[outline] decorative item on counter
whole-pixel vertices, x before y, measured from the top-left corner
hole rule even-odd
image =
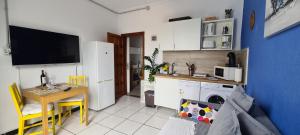
[[[228,60],[228,64],[225,65],[228,67],[236,67],[236,57],[234,53],[233,52],[229,52],[227,55]]]
[[[230,9],[225,9],[225,18],[232,18],[232,11],[234,10]]]
[[[209,17],[205,17],[205,21],[210,21],[219,19],[215,16],[207,16]]]
[[[193,76],[195,72],[195,65],[194,64],[190,64],[186,63],[187,67],[188,65],[189,76]]]
[[[169,75],[173,75],[176,74],[175,68],[175,64],[174,61],[171,65],[171,67],[169,69]]]
[[[229,29],[228,26],[224,26],[223,29],[222,35],[223,34],[228,34],[229,33]]]
[[[158,72],[159,72],[160,68],[166,65],[166,63],[165,62],[161,64],[157,64],[155,63],[156,61],[157,56],[159,52],[158,48],[155,48],[154,53],[153,51],[152,56],[144,56],[144,59],[148,61],[150,64],[151,65],[146,65],[144,66],[144,70],[149,70],[149,75],[148,80],[150,83],[155,81],[154,75]]]
[[[163,74],[169,74],[169,63],[166,63],[162,68],[161,66],[161,70],[160,73]]]

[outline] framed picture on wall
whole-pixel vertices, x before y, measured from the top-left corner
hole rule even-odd
[[[300,0],[266,0],[266,4],[265,21],[264,37],[269,37],[273,35],[283,31],[296,25],[299,24],[300,20]]]

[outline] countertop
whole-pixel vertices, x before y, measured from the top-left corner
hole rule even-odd
[[[183,80],[193,81],[206,82],[214,83],[227,84],[236,85],[240,85],[244,84],[242,82],[238,83],[234,81],[230,81],[221,79],[215,80],[211,80],[206,77],[194,77],[186,75],[180,74],[177,75],[179,76],[168,75],[162,74],[159,74],[155,75],[155,77],[166,78],[174,79]]]

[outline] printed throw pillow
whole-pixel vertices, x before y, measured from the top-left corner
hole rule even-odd
[[[201,103],[201,102],[189,100],[183,99],[182,100],[180,107],[179,116],[182,118],[188,118],[192,120],[197,123],[200,122],[204,122],[208,124],[212,124],[218,111],[214,105],[206,104]]]

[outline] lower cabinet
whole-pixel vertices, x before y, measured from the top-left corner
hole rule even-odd
[[[156,77],[155,88],[155,95],[154,99],[155,105],[169,108],[178,110],[179,109],[180,101],[182,98],[194,100],[199,100],[200,98],[200,82],[188,81],[179,80],[173,79]]]
[[[169,108],[178,110],[179,108],[179,104],[181,104],[177,101],[180,101],[180,97],[178,85],[179,80],[174,79],[162,78],[156,77],[155,88],[155,92],[154,101],[155,105]]]

